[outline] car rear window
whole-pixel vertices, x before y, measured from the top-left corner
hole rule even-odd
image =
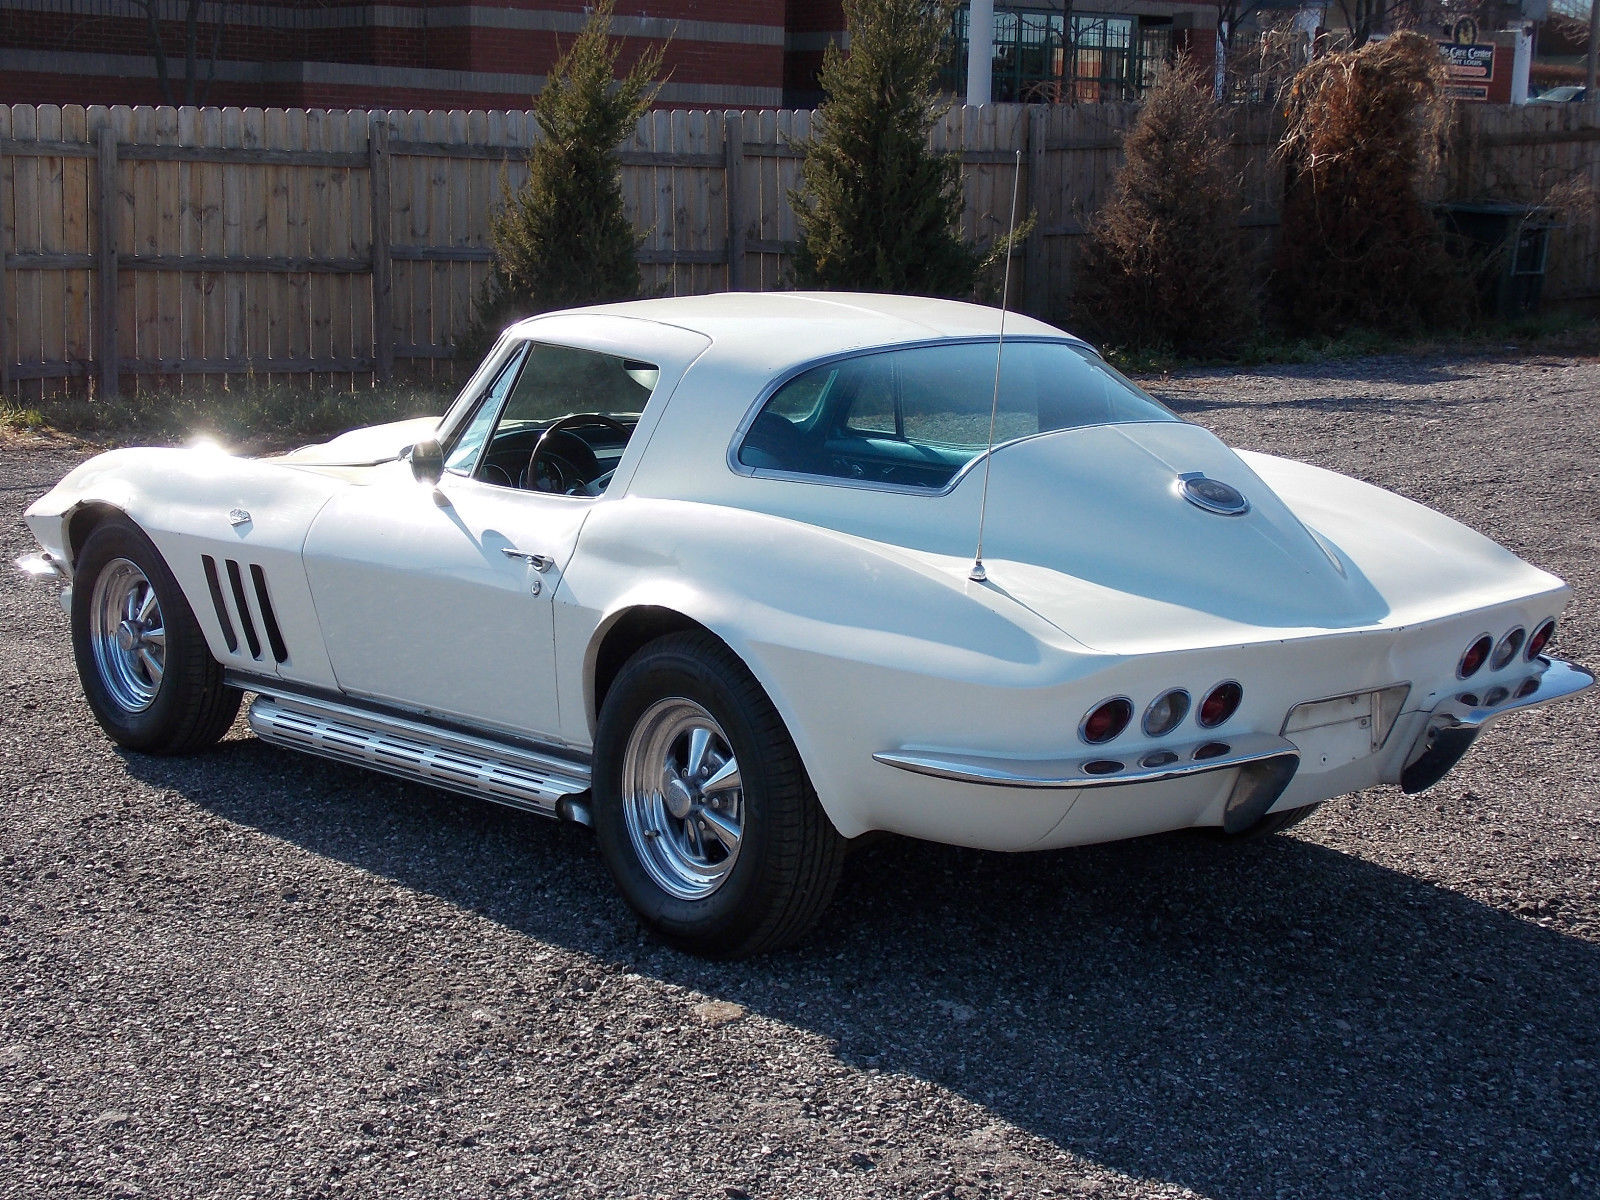
[[[993,341],[920,346],[856,355],[810,368],[781,385],[758,412],[738,450],[737,459],[744,467],[918,488],[942,488],[989,444],[991,405],[995,399],[996,345]],[[1003,350],[997,402],[994,406],[994,444],[1052,431],[1099,424],[1178,420],[1171,412],[1084,347],[1059,342],[1007,341]]]

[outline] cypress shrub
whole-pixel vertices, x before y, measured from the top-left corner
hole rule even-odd
[[[794,269],[795,283],[806,288],[886,292],[965,299],[979,293],[989,270],[1016,238],[1001,241],[987,257],[960,234],[963,201],[958,157],[929,150],[929,130],[946,107],[937,103],[934,88],[945,31],[949,26],[955,0],[843,0],[851,47],[847,53],[830,44],[819,79],[827,97],[818,112],[820,131],[804,145],[804,190],[790,193],[801,233]]]
[[[1434,42],[1417,33],[1402,33],[1352,51],[1319,58],[1297,72],[1288,96],[1286,132],[1280,150],[1286,169],[1281,237],[1273,290],[1284,321],[1295,331],[1335,334],[1354,327],[1408,334],[1465,321],[1472,291],[1457,263],[1447,254],[1439,228],[1422,200],[1423,185],[1435,161],[1446,114],[1443,70]]]
[[[503,182],[504,206],[490,223],[495,264],[479,301],[475,349],[481,349],[509,321],[546,310],[636,297],[642,282],[636,256],[640,239],[625,215],[619,172],[611,153],[634,129],[655,98],[664,51],[659,47],[642,55],[619,81],[615,73],[619,47],[607,34],[615,0],[598,0],[584,29],[553,68],[532,109],[542,135],[528,156],[528,178],[515,193]]]

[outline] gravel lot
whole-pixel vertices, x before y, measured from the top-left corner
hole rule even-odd
[[[859,855],[823,928],[800,952],[751,963],[712,966],[651,945],[612,891],[586,835],[537,819],[264,747],[242,730],[198,760],[155,760],[115,752],[80,698],[55,591],[19,582],[7,564],[29,544],[19,513],[78,457],[55,449],[0,452],[0,1196],[600,1196],[1593,1197],[1600,1194],[1600,703],[1594,698],[1504,721],[1441,786],[1418,797],[1383,788],[1331,803],[1292,835],[1233,851],[1185,835],[1036,856],[995,856],[891,840]],[[1556,649],[1580,660],[1600,661],[1600,362],[1387,359],[1155,383],[1174,405],[1237,445],[1295,455],[1377,482],[1451,513],[1566,578],[1578,591]]]

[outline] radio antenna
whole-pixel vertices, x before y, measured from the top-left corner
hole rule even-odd
[[[988,437],[986,448],[977,542],[973,565],[969,573],[969,580],[980,583],[986,582],[988,577],[983,563],[983,542],[1000,383],[1012,255],[1012,239],[1014,235],[1022,153],[1020,149],[1015,152],[1015,164],[1003,277],[1000,317]]]

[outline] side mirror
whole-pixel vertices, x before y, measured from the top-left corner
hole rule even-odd
[[[430,438],[416,442],[411,448],[408,454],[414,477],[420,482],[430,485],[436,484],[442,476],[444,468],[444,461],[442,448],[436,439]]]

